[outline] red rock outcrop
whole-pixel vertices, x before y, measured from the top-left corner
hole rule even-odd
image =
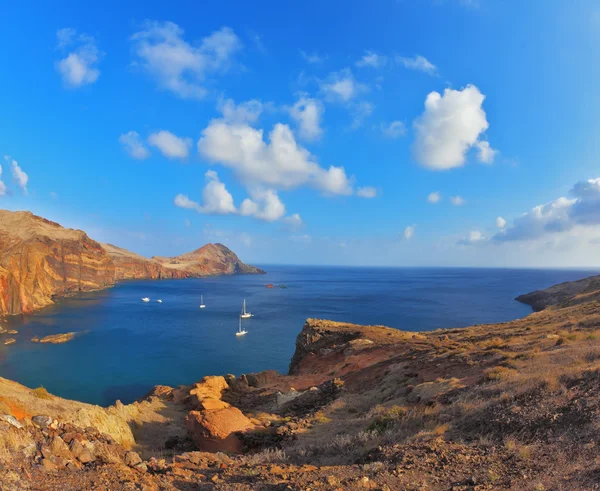
[[[243,443],[235,433],[253,428],[253,426],[249,419],[236,407],[230,406],[230,407],[215,409],[210,409],[199,411],[191,411],[186,418],[185,422],[186,427],[199,450],[211,452],[224,451],[240,453],[243,448]]]
[[[66,229],[56,223],[34,215],[29,212],[11,212],[0,209],[0,314],[14,314],[31,312],[53,303],[53,298],[79,292],[101,289],[113,285],[115,280],[115,267],[112,260],[100,244],[90,238],[81,230]]]
[[[228,274],[264,274],[263,270],[245,264],[228,248],[220,244],[209,244],[190,253],[171,258],[147,258],[110,244],[101,244],[91,239],[81,230],[67,229],[56,223],[24,211],[14,212],[0,209],[0,315],[10,315],[31,312],[52,304],[54,298],[76,293],[106,288],[123,279],[149,279],[186,278]]]

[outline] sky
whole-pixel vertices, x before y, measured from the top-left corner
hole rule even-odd
[[[600,7],[596,1],[528,0],[382,0],[167,2],[38,2],[9,0],[0,4],[0,62],[5,69],[0,81],[0,208],[30,211],[146,256],[182,254],[209,242],[223,242],[249,263],[391,266],[600,267],[600,95]]]

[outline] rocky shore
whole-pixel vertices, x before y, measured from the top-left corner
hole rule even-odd
[[[116,281],[127,279],[191,278],[227,274],[265,274],[263,270],[245,264],[230,250],[221,244],[208,244],[190,253],[171,258],[156,258],[148,259],[126,250],[109,244],[101,244],[91,239],[81,230],[66,229],[58,224],[27,212],[15,212],[0,210],[0,316],[30,313],[52,304],[56,298],[81,292],[98,290],[113,286]]]
[[[384,490],[598,489],[600,470],[600,430],[597,424],[600,406],[600,304],[593,295],[581,301],[579,291],[548,308],[513,322],[419,333],[400,331],[380,326],[362,326],[309,318],[298,336],[288,375],[271,371],[244,375],[208,376],[193,384],[176,387],[157,386],[136,403],[106,408],[65,400],[47,393],[43,388],[31,389],[0,378],[0,481],[2,489],[112,489],[177,490],[208,489],[239,490],[373,489]]]

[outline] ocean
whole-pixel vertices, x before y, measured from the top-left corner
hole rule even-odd
[[[156,384],[173,386],[190,383],[210,374],[245,373],[273,369],[286,373],[294,348],[295,340],[306,318],[312,317],[363,324],[384,325],[408,331],[421,331],[507,321],[527,315],[532,309],[513,300],[517,295],[565,281],[573,280],[599,273],[595,271],[437,268],[383,268],[276,266],[262,265],[268,275],[228,276],[185,280],[125,281],[110,289],[62,299],[52,306],[32,315],[9,318],[8,327],[19,331],[16,344],[0,347],[0,376],[34,387],[43,386],[53,394],[100,405],[111,405],[117,400],[128,403],[142,396]],[[32,343],[31,338],[72,331],[78,333],[72,341],[57,345]],[[248,335],[237,337],[238,318],[244,297],[254,318],[242,321]],[[204,297],[205,309],[199,309],[200,295]],[[141,297],[150,297],[150,303],[141,302]],[[276,286],[272,289],[266,288],[267,282]]]

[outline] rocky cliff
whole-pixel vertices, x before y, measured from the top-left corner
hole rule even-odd
[[[98,290],[112,286],[117,280],[136,279],[187,278],[226,274],[262,274],[263,270],[244,264],[231,250],[220,244],[209,244],[190,253],[171,258],[160,257],[149,259],[110,244],[101,244],[91,239],[81,230],[67,229],[56,223],[24,211],[14,212],[0,209],[0,315],[11,315],[31,312],[52,304],[55,298],[79,292]]]
[[[580,280],[567,282],[552,286],[546,289],[539,290],[518,296],[516,300],[531,306],[536,311],[542,310],[549,306],[561,306],[563,307],[600,299],[600,276],[592,276]]]
[[[111,286],[115,280],[115,268],[112,260],[100,244],[91,239],[82,231],[62,228],[59,224],[34,215],[29,212],[11,212],[0,209],[0,314],[14,314],[31,312],[52,303],[55,296],[67,295],[72,293],[99,289]]]

